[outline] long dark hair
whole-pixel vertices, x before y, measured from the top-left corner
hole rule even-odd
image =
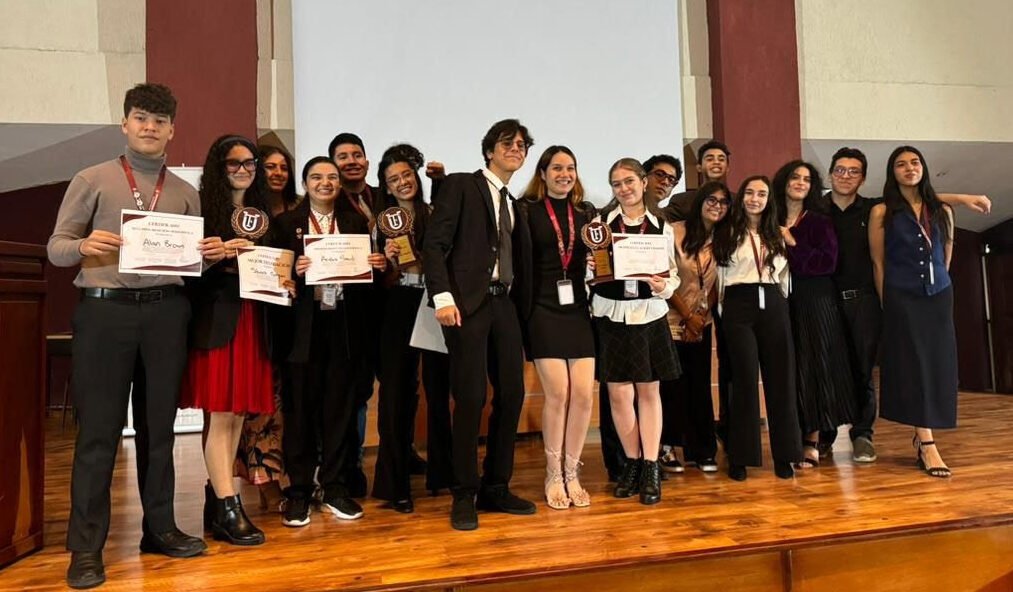
[[[418,149],[409,144],[397,144],[387,149],[381,157],[378,168],[378,174],[380,199],[376,201],[376,215],[390,207],[395,207],[399,205],[395,196],[388,191],[386,180],[386,169],[392,165],[401,162],[408,164],[414,174],[417,192],[412,202],[412,213],[414,217],[414,233],[416,241],[421,241],[429,218],[429,209],[424,200],[424,194],[420,176],[418,171],[424,164],[424,156]]]
[[[522,194],[523,198],[533,202],[541,201],[547,197],[547,185],[542,176],[546,172],[553,157],[560,153],[564,153],[572,159],[576,168],[577,162],[575,155],[568,147],[561,145],[553,145],[544,150],[537,163],[535,172]],[[568,195],[568,199],[577,209],[581,209],[585,192],[577,173],[574,184]]]
[[[822,178],[816,167],[810,163],[800,160],[794,160],[780,167],[772,181],[771,192],[773,200],[777,202],[778,212],[778,223],[782,226],[786,224],[787,214],[787,186],[795,170],[803,166],[808,170],[810,177],[810,188],[802,203],[803,211],[815,211],[821,213],[826,213],[821,205],[821,199],[824,189]]]
[[[646,199],[646,183],[647,173],[640,161],[631,157],[625,157],[616,161],[610,168],[608,174],[609,182],[611,186],[611,176],[618,169],[623,168],[631,171],[639,177],[644,184],[644,196],[642,196],[645,211],[650,213],[658,219],[659,224],[664,222],[664,216],[657,204],[653,199]],[[603,221],[611,211],[620,207],[619,201],[613,196],[611,200],[600,211]]]
[[[732,257],[738,246],[744,239],[748,229],[748,218],[744,204],[744,194],[749,184],[754,181],[761,181],[768,187],[768,200],[757,229],[760,239],[768,251],[763,264],[773,272],[775,256],[784,256],[786,253],[778,221],[778,209],[777,202],[771,198],[771,181],[764,175],[753,175],[743,181],[726,217],[715,230],[713,250],[718,265],[725,266],[729,265]]]
[[[296,175],[293,157],[284,149],[280,147],[269,145],[259,145],[258,150],[261,167],[267,158],[275,154],[280,154],[285,159],[289,174],[288,179],[281,193],[282,201],[286,210],[290,210],[298,201],[298,196],[296,190]]]
[[[709,181],[701,186],[696,193],[687,217],[685,221],[686,231],[682,244],[682,249],[687,255],[694,256],[701,250],[717,227],[712,228],[712,232],[708,232],[703,222],[702,211],[706,199],[718,191],[723,192],[726,198],[731,201],[733,197],[729,188],[724,183],[717,181]],[[727,211],[722,221],[729,216]]]
[[[246,147],[255,158],[258,153],[256,145],[245,137],[230,134],[221,136],[215,140],[210,148],[204,163],[199,192],[206,236],[218,236],[227,241],[236,236],[231,224],[231,218],[234,208],[232,201],[232,189],[225,166],[226,156],[233,147],[239,145]],[[245,191],[243,199],[243,207],[254,207],[268,213],[266,175],[261,161],[257,159],[253,182]]]
[[[932,224],[939,227],[945,242],[951,241],[949,218],[930,181],[930,176],[929,168],[922,154],[917,148],[910,146],[900,146],[893,151],[887,161],[886,180],[884,184],[883,194],[886,210],[883,223],[884,227],[888,227],[894,214],[906,210],[914,215],[913,209],[902,194],[894,170],[894,163],[903,152],[911,152],[918,156],[923,168],[923,174],[916,188],[923,201],[923,207],[928,208],[929,217]]]

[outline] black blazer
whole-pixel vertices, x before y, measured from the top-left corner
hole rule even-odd
[[[473,173],[455,173],[446,177],[433,201],[434,209],[427,228],[423,248],[427,288],[430,296],[449,291],[464,316],[471,314],[482,304],[487,294],[497,256],[498,233],[490,188],[481,170]],[[514,211],[512,242],[516,244],[520,239],[518,229],[516,207]],[[520,263],[515,257],[514,265],[515,277]]]
[[[292,306],[274,318],[275,332],[274,347],[276,360],[294,363],[306,363],[309,359],[309,350],[312,339],[314,310],[317,305],[313,297],[315,287],[306,285],[305,278],[296,276],[297,294]],[[276,219],[271,241],[272,246],[292,250],[297,258],[304,253],[303,236],[314,232],[308,223],[310,205],[308,197],[294,209],[282,214]],[[344,340],[350,351],[363,334],[366,320],[362,310],[369,285],[347,285],[344,290],[344,311],[346,332],[342,335],[331,335],[332,338]],[[342,234],[368,234],[369,230],[365,219],[353,209],[335,208],[336,226]]]

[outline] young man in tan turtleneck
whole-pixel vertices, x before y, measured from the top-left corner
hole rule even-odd
[[[119,273],[120,211],[137,209],[200,216],[200,202],[196,190],[165,167],[165,147],[173,136],[176,101],[169,88],[156,84],[139,84],[125,94],[122,130],[128,142],[123,156],[82,170],[70,181],[48,244],[49,260],[58,267],[82,266],[73,284],[82,290],[73,321],[73,387],[79,422],[71,481],[71,508],[66,547],[72,554],[66,584],[77,589],[91,588],[105,582],[102,552],[110,525],[110,484],[135,372],[142,371],[146,388],[135,389],[133,404],[138,479],[143,508],[141,551],[182,558],[201,554],[207,547],[202,540],[179,531],[174,520],[173,426],[187,351],[186,332],[191,309],[179,276]],[[203,238],[198,246],[207,265],[223,259],[225,249],[219,237]]]

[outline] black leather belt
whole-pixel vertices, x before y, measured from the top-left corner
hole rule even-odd
[[[489,284],[488,290],[488,294],[496,296],[504,295],[508,293],[508,286],[500,282],[494,282]]]
[[[80,291],[84,297],[97,298],[122,302],[139,303],[154,303],[175,295],[179,292],[179,287],[170,285],[146,289],[123,289],[101,288],[85,288]]]
[[[841,298],[844,300],[849,300],[859,298],[864,293],[860,290],[845,290],[840,292]]]

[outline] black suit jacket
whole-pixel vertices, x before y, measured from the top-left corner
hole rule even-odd
[[[314,310],[319,304],[314,301],[314,287],[305,285],[305,277],[296,276],[297,294],[292,307],[281,312],[274,318],[275,334],[275,359],[295,363],[306,363],[309,359],[309,350],[312,339]],[[271,237],[272,246],[292,250],[297,258],[304,254],[303,235],[315,233],[308,223],[310,212],[309,199],[305,199],[296,208],[279,216],[275,222],[275,229]],[[343,340],[351,351],[363,334],[366,320],[363,309],[368,284],[362,285],[346,285],[344,291],[344,312],[347,330],[341,335],[330,335],[335,339]],[[335,208],[337,230],[343,234],[368,234],[368,227],[365,219],[352,209]]]
[[[426,232],[423,249],[427,288],[430,296],[449,291],[464,316],[471,314],[479,307],[487,296],[498,249],[498,229],[488,182],[480,170],[473,173],[455,173],[446,177],[433,201],[434,208]],[[517,217],[515,208],[512,242],[516,244],[519,240]],[[520,261],[514,259],[515,276]]]

